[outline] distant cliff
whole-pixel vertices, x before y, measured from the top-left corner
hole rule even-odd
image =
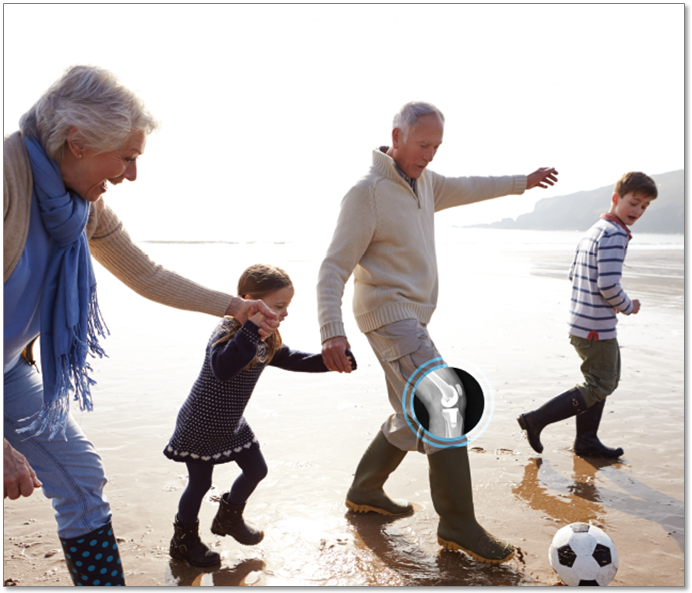
[[[588,191],[584,191],[564,196],[543,199],[537,202],[533,212],[518,216],[516,220],[509,218],[493,223],[473,225],[473,227],[511,229],[550,230],[586,230],[597,220],[600,214],[609,210],[613,187],[611,185]],[[658,198],[653,202],[642,218],[635,223],[632,228],[634,232],[664,233],[684,233],[684,169],[653,176],[658,188]]]

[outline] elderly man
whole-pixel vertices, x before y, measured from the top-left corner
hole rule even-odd
[[[404,105],[393,120],[392,146],[373,150],[371,170],[344,196],[335,233],[319,272],[318,303],[323,359],[330,370],[349,373],[351,368],[345,352],[349,345],[342,320],[341,305],[345,284],[353,272],[355,279],[353,308],[359,329],[364,332],[385,372],[388,394],[394,413],[386,420],[360,461],[345,503],[353,511],[397,515],[412,512],[411,503],[390,499],[382,489],[387,477],[397,468],[408,451],[418,450],[428,455],[432,499],[439,518],[438,541],[444,548],[464,551],[481,562],[496,564],[510,559],[514,548],[488,534],[475,519],[470,472],[466,447],[421,438],[421,431],[414,431],[408,423],[401,399],[408,379],[433,360],[442,360],[426,329],[437,304],[438,284],[434,234],[434,213],[448,208],[551,185],[557,181],[557,170],[543,167],[531,174],[497,177],[445,177],[427,169],[443,140],[444,115],[432,104],[413,102]]]

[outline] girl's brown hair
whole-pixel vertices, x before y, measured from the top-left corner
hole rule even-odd
[[[244,297],[248,295],[253,299],[259,300],[281,289],[293,286],[289,276],[285,271],[275,266],[264,264],[254,264],[246,269],[242,274],[238,282],[237,292],[238,296]],[[271,361],[273,355],[282,347],[282,339],[278,330],[265,340],[267,362]],[[231,323],[226,325],[230,330],[212,345],[214,346],[232,339],[240,328],[242,324],[236,319],[230,316],[225,316]],[[258,362],[257,355],[246,368],[253,368]]]

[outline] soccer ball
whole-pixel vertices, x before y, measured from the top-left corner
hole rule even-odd
[[[570,586],[606,586],[614,579],[618,566],[618,556],[614,543],[604,531],[597,527],[584,523],[573,523],[557,531],[550,546],[549,553],[549,560],[552,567],[563,582]]]

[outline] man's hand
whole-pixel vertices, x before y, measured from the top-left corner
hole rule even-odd
[[[344,373],[348,373],[352,372],[352,368],[350,360],[347,356],[345,351],[350,348],[350,344],[345,336],[339,336],[329,339],[324,342],[322,346],[322,355],[323,361],[329,370]]]
[[[32,469],[24,456],[13,448],[8,441],[4,438],[4,498],[8,497],[12,500],[18,499],[21,495],[27,497],[31,495],[36,488],[40,488],[42,484],[38,479],[33,469]]]
[[[632,314],[636,314],[639,312],[641,305],[639,300],[637,299],[632,300],[632,302],[633,305]]]
[[[548,167],[540,168],[527,176],[527,190],[539,186],[537,187],[547,188],[548,186],[552,186],[558,181],[557,177],[558,173],[554,168]]]
[[[234,297],[226,311],[226,315],[230,315],[243,324],[251,317],[257,313],[261,313],[266,319],[259,324],[259,333],[262,339],[266,339],[278,329],[280,323],[277,319],[277,314],[261,300],[246,300],[239,297]]]

